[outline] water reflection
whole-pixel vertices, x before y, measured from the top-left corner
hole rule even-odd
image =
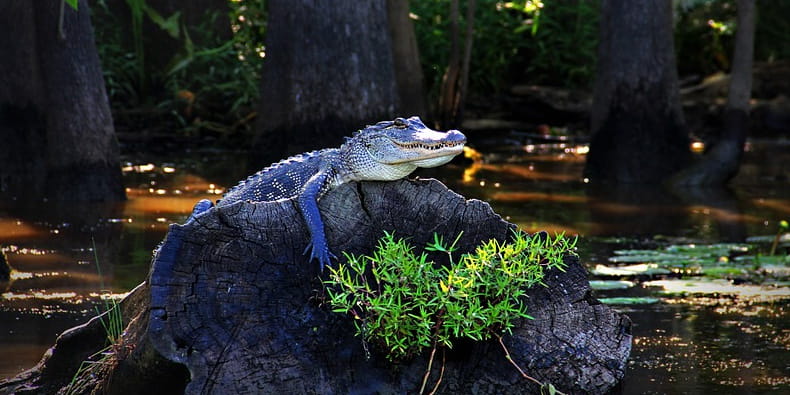
[[[176,173],[175,167],[144,164],[125,166],[124,171],[129,201],[117,204],[68,203],[45,201],[26,201],[19,199],[0,199],[0,245],[13,269],[10,281],[0,284],[0,377],[10,376],[34,365],[60,332],[82,322],[96,313],[100,296],[118,297],[141,282],[147,274],[153,249],[163,238],[170,222],[182,222],[196,201],[203,198],[216,198],[223,190],[192,173]]]
[[[774,392],[790,385],[790,379],[786,372],[790,362],[786,351],[789,343],[787,326],[780,324],[778,318],[787,314],[787,303],[767,306],[759,305],[739,305],[729,302],[730,308],[724,311],[690,303],[654,308],[634,310],[627,312],[634,322],[634,342],[630,364],[630,376],[624,384],[622,393],[711,393],[715,391],[734,392],[739,387],[752,393]],[[766,310],[772,312],[767,316],[759,312]]]
[[[225,189],[251,173],[237,160],[238,154],[207,153],[167,159],[139,158],[123,166],[128,202],[108,205],[20,201],[0,198],[0,244],[15,270],[13,280],[0,286],[0,378],[10,376],[35,364],[59,332],[84,321],[99,304],[98,297],[104,290],[118,294],[130,290],[147,276],[153,249],[161,242],[170,223],[183,222],[198,199],[217,199]],[[627,248],[651,248],[670,240],[695,242],[744,241],[747,236],[775,234],[778,221],[790,216],[790,169],[786,168],[790,151],[781,145],[752,143],[740,175],[731,190],[678,192],[654,188],[603,188],[587,185],[581,177],[586,146],[555,144],[501,147],[468,153],[472,163],[420,170],[419,175],[437,177],[464,196],[489,201],[497,212],[529,232],[543,230],[581,235],[579,254],[588,265],[607,264],[613,250]],[[623,393],[731,392],[746,387],[758,392],[788,387],[790,330],[787,318],[788,300],[782,289],[736,288],[726,281],[714,287],[714,293],[665,294],[670,278],[614,278],[632,282],[628,288],[595,291],[599,297],[658,297],[658,304],[617,306],[634,320],[635,345]],[[746,289],[759,296],[780,294],[770,301],[748,296]]]

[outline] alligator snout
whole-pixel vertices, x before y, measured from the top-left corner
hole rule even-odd
[[[465,144],[467,140],[465,135],[461,132],[457,130],[453,129],[446,132],[447,135],[446,138],[446,142],[450,143],[461,144]]]

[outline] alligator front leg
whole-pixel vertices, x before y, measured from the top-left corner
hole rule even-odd
[[[320,171],[309,180],[298,197],[298,201],[301,212],[311,236],[311,240],[304,251],[305,255],[311,249],[310,260],[318,259],[320,266],[320,270],[323,271],[324,266],[330,264],[330,258],[336,258],[328,249],[327,243],[324,230],[324,226],[317,203],[318,198],[329,181],[329,173],[325,171]]]

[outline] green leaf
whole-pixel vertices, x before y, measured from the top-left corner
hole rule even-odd
[[[180,21],[180,11],[174,13],[167,18],[162,17],[155,9],[144,3],[144,10],[149,19],[162,29],[168,33],[172,38],[177,39],[179,38],[180,26],[179,19]]]
[[[65,0],[63,1],[74,9],[74,10],[78,10],[78,4],[79,0]]]
[[[540,390],[542,394],[555,395],[557,392],[556,388],[550,383],[547,383],[542,385]]]

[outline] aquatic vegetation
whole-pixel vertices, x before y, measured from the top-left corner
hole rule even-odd
[[[102,392],[94,386],[101,382],[98,378],[109,373],[112,369],[128,352],[128,347],[123,344],[123,334],[124,324],[120,305],[116,298],[111,297],[108,291],[107,295],[102,296],[103,310],[96,306],[97,318],[104,329],[107,341],[107,346],[88,357],[88,359],[82,362],[65,391],[68,394],[74,394]],[[101,288],[104,289],[101,270],[94,240],[92,244],[97,271],[101,284]]]
[[[751,244],[725,243],[716,244],[698,244],[670,245],[660,249],[615,250],[609,261],[615,263],[634,263],[627,266],[615,266],[599,265],[592,269],[592,274],[604,276],[655,275],[665,274],[698,275],[709,277],[724,278],[739,276],[758,282],[763,280],[765,276],[787,276],[789,272],[790,259],[787,255],[781,256],[762,255],[757,247]]]
[[[692,294],[725,295],[748,298],[751,302],[768,302],[777,300],[790,298],[790,288],[784,287],[776,287],[772,285],[767,286],[751,284],[733,284],[732,282],[722,279],[712,279],[703,278],[699,279],[669,279],[649,281],[642,284],[646,287],[657,287],[660,289],[659,293],[666,295],[677,295],[682,296]]]
[[[790,225],[787,220],[779,221],[779,228],[774,238],[769,255],[775,255],[778,246],[783,232],[787,231],[790,227]]]
[[[630,281],[603,280],[602,280],[590,280],[589,282],[592,289],[597,290],[604,290],[627,289],[635,286],[635,283]]]
[[[662,301],[666,303],[706,304],[732,304],[741,302],[745,304],[770,303],[790,299],[790,255],[763,255],[759,248],[781,239],[781,235],[749,240],[758,243],[674,244],[654,249],[629,249],[615,250],[609,260],[613,265],[598,264],[590,270],[591,274],[609,280],[593,280],[589,282],[594,290],[604,293],[604,297],[598,298],[602,303],[618,305],[635,305],[654,304]],[[649,292],[647,297],[643,296],[645,290]],[[629,292],[633,289],[642,291]]]
[[[619,305],[633,305],[654,304],[659,302],[661,300],[659,298],[651,297],[611,297],[609,298],[599,298],[599,301],[606,304]]]
[[[661,267],[657,264],[654,263],[646,264],[639,264],[623,266],[610,266],[598,264],[594,268],[590,270],[591,274],[599,276],[635,276],[642,275],[649,276],[654,275],[669,274],[672,272],[667,269]]]

